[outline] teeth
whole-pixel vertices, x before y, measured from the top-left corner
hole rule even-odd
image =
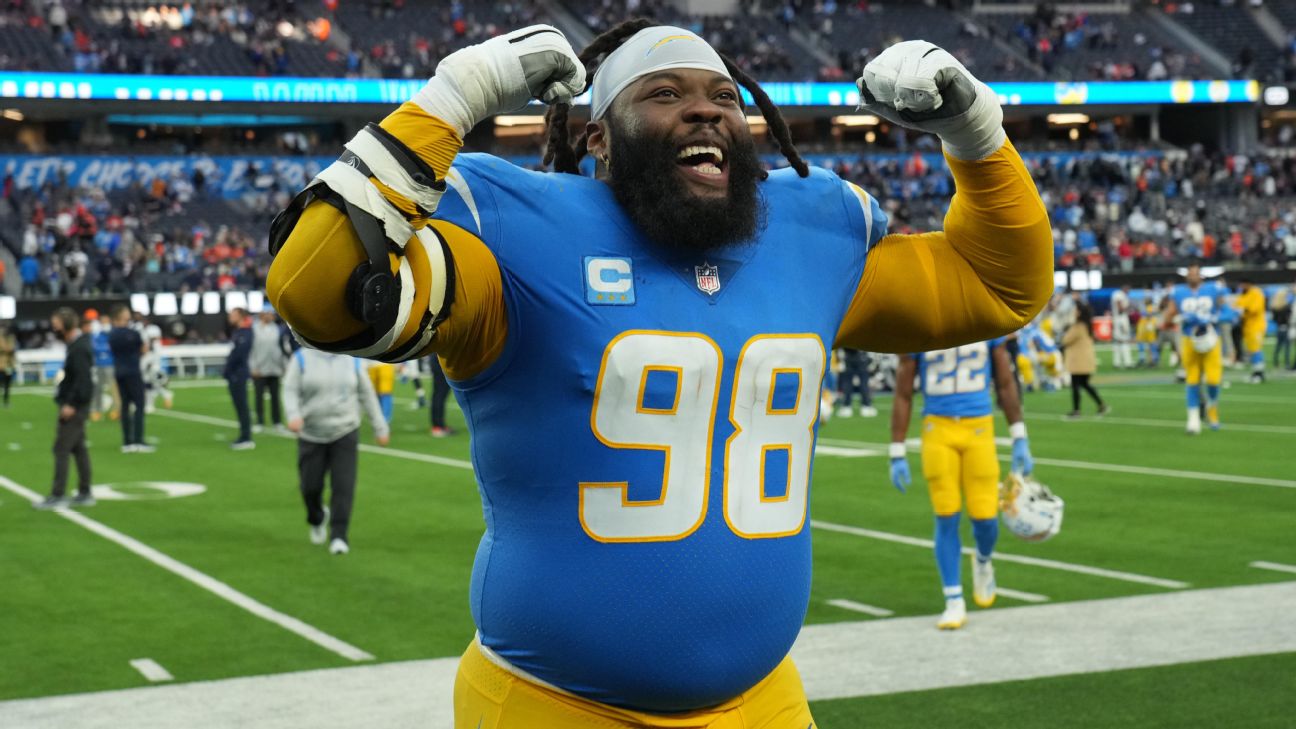
[[[702,174],[718,176],[722,174],[721,170],[712,163],[706,162],[708,163],[703,163],[694,167],[694,170]]]
[[[680,151],[676,158],[681,159],[701,154],[711,154],[714,162],[718,164],[724,160],[723,152],[718,147],[712,146],[703,146],[696,145],[687,147]]]

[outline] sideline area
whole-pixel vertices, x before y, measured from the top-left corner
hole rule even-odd
[[[1267,584],[972,612],[967,628],[953,632],[937,631],[930,616],[807,626],[793,650],[811,700],[855,697],[1175,664],[1296,651],[1296,627],[1286,618],[1291,605],[1296,603],[1296,582]],[[81,729],[159,729],[183,726],[189,729],[225,729],[232,726],[255,726],[259,729],[298,729],[304,726],[379,726],[395,729],[451,726],[452,687],[457,658],[444,658],[0,702],[0,725],[39,729],[75,726]]]

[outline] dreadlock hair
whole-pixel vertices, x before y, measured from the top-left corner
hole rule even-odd
[[[562,103],[549,106],[545,115],[547,140],[543,163],[547,166],[552,164],[555,171],[579,175],[579,163],[588,153],[587,142],[588,132],[582,131],[574,144],[569,141],[569,104]],[[787,124],[778,108],[753,78],[739,68],[731,58],[717,51],[731,76],[750,93],[765,119],[778,149],[802,178],[809,176],[809,168],[795,147]],[[639,31],[658,25],[653,19],[636,18],[620,23],[597,37],[577,56],[587,71],[587,91],[601,61]],[[762,180],[768,174],[762,172]]]

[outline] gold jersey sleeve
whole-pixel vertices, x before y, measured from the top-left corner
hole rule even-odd
[[[364,248],[346,217],[334,207],[318,200],[307,206],[272,263],[265,285],[270,302],[287,323],[306,337],[319,342],[340,342],[361,332],[365,326],[346,306],[344,293],[352,272],[365,258]],[[454,268],[454,305],[427,349],[416,356],[435,353],[442,358],[448,377],[466,379],[487,368],[502,349],[508,328],[498,264],[481,239],[456,226],[430,218],[418,217],[415,204],[371,177],[386,199],[407,216],[416,230],[430,225],[451,250]],[[382,126],[433,168],[440,180],[445,178],[463,142],[447,123],[429,114],[413,102],[406,102],[381,122]],[[432,285],[427,253],[418,237],[409,239],[405,251],[415,279],[414,311],[426,311]],[[393,350],[418,333],[418,317],[413,317],[393,346]],[[399,266],[394,255],[391,260],[393,273]]]
[[[1009,334],[1027,324],[1046,303],[1053,289],[1053,257],[1051,229],[1046,211],[1030,175],[1012,144],[1007,142],[999,151],[980,161],[968,162],[946,156],[957,188],[945,219],[944,231],[910,235],[888,234],[870,251],[860,283],[837,334],[836,345],[878,352],[913,352],[937,350]]]

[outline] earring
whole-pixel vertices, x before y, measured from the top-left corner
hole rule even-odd
[[[610,170],[611,165],[610,160],[610,156],[605,154],[601,159],[604,166]]]

